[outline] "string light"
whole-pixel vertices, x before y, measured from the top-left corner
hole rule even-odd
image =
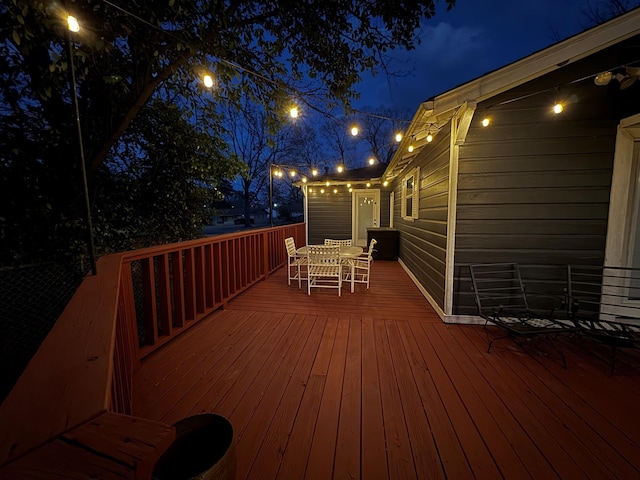
[[[562,113],[564,109],[563,105],[560,103],[556,103],[553,107],[553,112],[556,114]]]
[[[214,82],[212,76],[209,74],[205,74],[203,77],[203,82],[204,86],[208,88],[212,88],[214,84]]]
[[[334,188],[333,193],[336,194],[338,193],[338,190]]]
[[[290,172],[290,176],[293,177],[295,177],[297,173],[296,172],[295,170],[291,170]]]
[[[388,186],[389,182],[385,180],[383,183],[384,188],[385,187]]]
[[[315,168],[314,167],[311,171],[312,176],[317,176],[318,174],[318,170]]]
[[[367,182],[366,185],[367,188],[371,187],[371,183]]]
[[[299,112],[298,108],[294,106],[294,107],[291,108],[289,112],[290,117],[294,119],[299,117]]]
[[[342,173],[344,170],[344,169],[343,165],[338,165],[337,167],[337,171],[338,173]]]
[[[351,135],[355,137],[356,136],[359,134],[359,129],[358,127],[354,125],[351,129]]]
[[[426,139],[428,143],[432,142],[433,138],[433,136],[429,133],[426,138]]]
[[[301,183],[307,183],[307,179],[306,177],[302,177],[301,181],[303,182]]]
[[[410,152],[410,153],[414,151],[414,147],[413,145],[409,145],[408,148],[408,152]]]
[[[67,18],[68,29],[72,32],[76,33],[80,31],[80,26],[78,21],[77,18],[71,15],[68,15]]]
[[[489,126],[490,122],[490,119],[487,117],[485,117],[482,121],[481,123],[483,127],[485,127]]]
[[[403,136],[401,133],[396,133],[395,137],[395,141],[399,143],[402,140]]]
[[[371,157],[370,157],[368,161],[369,165],[374,165],[375,163],[375,158]]]

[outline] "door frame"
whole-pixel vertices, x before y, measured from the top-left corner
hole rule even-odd
[[[374,219],[374,224],[372,227],[380,227],[380,189],[353,189],[352,194],[352,237],[354,245],[362,246],[366,246],[367,240],[366,238],[359,243],[357,237],[358,226],[357,223],[358,218],[357,211],[357,200],[359,194],[374,195],[374,209],[373,213]]]

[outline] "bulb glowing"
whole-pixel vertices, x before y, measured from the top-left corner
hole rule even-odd
[[[401,133],[396,133],[395,138],[396,142],[400,142],[401,141],[403,137]]]
[[[342,165],[338,165],[340,166],[337,166],[337,169],[338,173],[342,173],[344,171],[344,167]]]
[[[368,161],[369,165],[374,165],[375,163],[375,158],[371,157]]]
[[[311,172],[312,176],[317,176],[318,174],[318,170],[314,168]]]
[[[80,26],[78,21],[76,17],[69,15],[67,18],[68,29],[72,32],[79,32],[80,30]]]
[[[432,142],[433,138],[434,137],[430,134],[428,134],[426,138],[427,142],[430,142],[428,143]]]
[[[203,83],[206,88],[212,88],[214,84],[214,82],[212,76],[208,74],[205,74],[203,77]]]
[[[322,193],[325,193],[325,190],[323,189],[321,189],[320,192],[320,193],[324,194]]]
[[[482,121],[481,123],[483,127],[485,127],[489,126],[490,122],[490,119],[487,117],[485,117]]]
[[[335,188],[333,191],[334,194],[337,194],[338,192],[337,188],[336,190]]]
[[[413,145],[409,145],[408,150],[409,152],[413,152],[414,148]]]
[[[347,190],[351,193],[353,190],[354,189],[350,188]]]
[[[371,187],[371,183],[367,182],[366,185],[367,188]]]
[[[330,182],[328,180],[326,183],[327,188],[328,187],[330,186]]]
[[[389,182],[385,180],[383,183],[384,188],[385,187],[388,186]]]
[[[302,183],[306,183],[307,182],[307,178],[305,177],[302,178]]]
[[[560,103],[556,103],[553,107],[553,111],[556,115],[557,114],[561,113],[564,109],[563,105]]]
[[[359,134],[359,130],[357,126],[353,126],[351,129],[351,135],[353,136],[357,136]]]
[[[290,172],[290,176],[293,177],[297,176],[296,175],[296,171],[295,170],[291,170]]]
[[[298,118],[299,114],[299,111],[297,107],[292,107],[289,113],[291,118]]]
[[[351,188],[351,184],[349,183],[348,182],[346,186],[348,187],[346,188]]]

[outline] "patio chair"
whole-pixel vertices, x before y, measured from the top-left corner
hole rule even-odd
[[[311,295],[311,288],[338,288],[338,296],[341,296],[342,278],[342,266],[340,262],[339,246],[313,245],[307,245],[307,266],[308,270],[307,277],[308,295]]]
[[[366,284],[366,288],[369,289],[370,279],[370,271],[373,260],[373,256],[374,248],[377,242],[375,239],[372,239],[369,245],[368,251],[363,253],[362,255],[356,258],[346,259],[346,266],[349,266],[346,280],[351,280],[351,276],[353,271],[353,283],[362,283]]]
[[[532,311],[529,307],[529,301],[522,281],[518,264],[514,263],[496,263],[492,264],[469,265],[470,269],[474,298],[479,315],[485,320],[485,327],[490,323],[500,328],[505,335],[490,339],[487,331],[488,347],[487,353],[490,353],[493,341],[505,338],[510,338],[523,349],[530,344],[532,340],[547,340],[550,344],[552,339],[559,335],[573,333],[578,329],[570,322],[565,322],[552,318],[555,307],[561,306],[561,301],[555,297],[551,297],[556,305],[545,315]],[[566,368],[566,360],[562,352],[552,347],[558,353],[562,360],[563,367]]]
[[[616,354],[619,349],[640,349],[640,308],[628,299],[640,297],[640,288],[636,282],[640,277],[640,270],[620,267],[600,267],[567,265],[567,278],[566,301],[568,316],[579,330],[580,334],[610,347],[610,375],[613,376],[616,364]]]
[[[324,245],[335,246],[352,246],[352,239],[339,240],[329,239],[325,239],[324,241]]]
[[[288,270],[287,274],[288,280],[288,285],[291,285],[291,280],[298,280],[299,288],[301,290],[301,281],[307,279],[303,276],[304,270],[302,267],[306,267],[307,257],[298,255],[296,249],[295,241],[292,236],[285,239],[285,244],[288,256],[287,265]]]

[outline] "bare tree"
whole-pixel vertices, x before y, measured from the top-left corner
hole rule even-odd
[[[581,11],[586,21],[585,28],[590,28],[622,14],[636,7],[640,6],[640,0],[586,0],[584,4],[581,8]]]

